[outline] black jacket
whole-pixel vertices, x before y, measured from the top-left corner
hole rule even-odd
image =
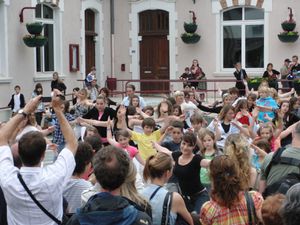
[[[25,104],[25,100],[24,95],[20,93],[20,108],[24,108]],[[15,104],[14,99],[14,95],[16,94],[13,94],[9,103],[8,106],[10,106],[13,111]]]
[[[139,225],[152,224],[151,218],[144,212],[139,209],[135,204],[120,196],[114,196],[109,193],[103,192],[95,195],[90,198],[86,205],[79,209],[71,218],[66,225],[108,225],[112,224],[117,225],[121,224],[132,225]]]
[[[115,113],[116,114],[114,109],[107,107],[104,110],[103,114],[100,120],[101,121],[107,121],[107,120],[109,116],[111,120],[115,117]],[[83,117],[85,119],[89,119],[98,120],[99,115],[99,111],[94,107],[86,113]],[[106,133],[107,131],[106,127],[95,126],[97,129],[99,133],[102,138],[106,138],[107,137]]]

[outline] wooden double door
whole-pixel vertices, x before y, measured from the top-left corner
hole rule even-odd
[[[156,82],[141,82],[141,90],[150,92],[159,91],[155,93],[165,93],[169,91],[169,82],[163,82],[159,80],[169,80],[169,43],[168,39],[169,27],[169,18],[168,12],[161,10],[146,10],[148,11],[141,12],[139,16],[140,20],[140,29],[139,36],[142,36],[142,40],[140,42],[140,76],[141,80],[153,80]]]

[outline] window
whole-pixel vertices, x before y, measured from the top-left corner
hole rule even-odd
[[[54,21],[54,11],[50,6],[43,4],[37,4],[36,7],[36,13],[35,11],[36,20],[43,23],[44,24],[43,35],[47,37],[49,39],[48,40],[45,46],[38,48],[36,48],[36,71],[39,72],[43,72],[54,71],[54,28],[55,24]]]
[[[222,70],[231,69],[233,68],[236,62],[241,62],[244,68],[253,69],[257,69],[264,68],[264,10],[255,8],[245,7],[239,7],[241,8],[236,8],[223,12],[222,19],[222,49],[223,53],[222,64]]]

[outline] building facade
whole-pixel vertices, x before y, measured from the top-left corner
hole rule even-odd
[[[233,64],[239,60],[250,76],[261,76],[269,62],[274,63],[274,68],[279,70],[285,58],[290,58],[294,55],[300,55],[300,40],[293,43],[282,43],[277,36],[282,31],[281,24],[289,15],[288,6],[293,9],[294,18],[300,25],[300,17],[296,9],[300,9],[300,1],[291,0],[136,0],[0,0],[0,91],[0,107],[7,105],[11,94],[15,85],[20,85],[27,101],[29,99],[36,83],[41,81],[46,96],[50,96],[50,84],[53,72],[57,71],[67,86],[67,93],[71,93],[74,86],[82,87],[82,82],[78,79],[83,79],[94,65],[97,70],[98,85],[104,86],[107,76],[119,79],[155,79],[159,80],[176,79],[183,73],[185,67],[191,65],[193,59],[198,59],[200,64],[208,79],[233,79]],[[40,22],[44,24],[43,35],[47,36],[48,42],[43,48],[28,48],[23,41],[23,37],[27,34],[26,23]],[[194,15],[188,11],[194,11],[198,27],[196,32],[202,37],[196,44],[186,44],[181,39],[181,35],[184,31],[184,22],[191,23]],[[149,84],[145,83],[140,89],[169,89],[168,84],[155,83]],[[35,9],[23,9],[23,23],[20,22],[19,15],[24,7],[35,7]],[[118,82],[118,90],[122,86]],[[181,83],[176,85],[181,88]]]

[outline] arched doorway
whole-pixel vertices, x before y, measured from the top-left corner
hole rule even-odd
[[[96,65],[95,56],[95,38],[98,34],[95,31],[95,13],[94,11],[90,9],[86,9],[85,12],[85,70],[87,75],[91,70],[91,68],[95,66]]]
[[[170,79],[169,72],[169,42],[168,38],[169,32],[169,12],[162,10],[147,10],[139,13],[139,36],[141,36],[140,47],[140,79],[145,80],[149,79],[158,81],[154,83],[146,82],[141,83],[141,91],[162,90],[169,90],[169,84],[160,82],[159,80],[166,79]]]

